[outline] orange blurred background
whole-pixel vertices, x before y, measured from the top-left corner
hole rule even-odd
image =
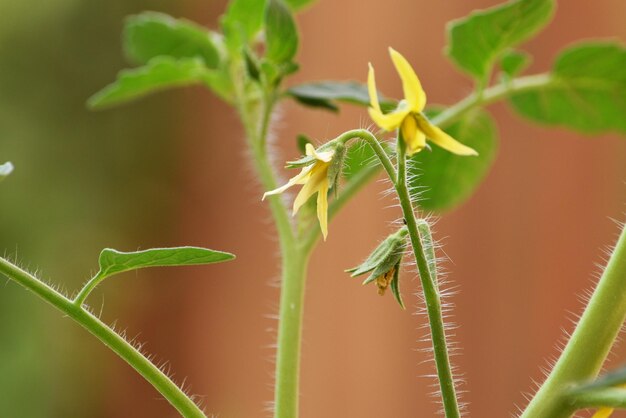
[[[208,267],[145,271],[105,284],[92,296],[106,318],[147,343],[146,349],[168,363],[176,378],[201,397],[208,411],[220,417],[253,417],[270,415],[264,410],[271,399],[278,290],[275,286],[279,271],[276,240],[262,192],[247,158],[242,129],[233,110],[203,90],[194,88],[149,98],[140,104],[80,117],[113,119],[109,128],[120,142],[158,139],[151,160],[138,150],[133,152],[150,163],[139,163],[129,156],[116,162],[124,174],[115,176],[113,199],[129,178],[146,195],[143,199],[134,194],[118,203],[116,216],[126,221],[125,233],[88,241],[93,263],[81,262],[82,274],[94,265],[99,247],[125,245],[124,251],[156,245],[200,245],[237,253],[237,261]],[[561,129],[548,129],[528,123],[501,103],[491,108],[497,120],[501,139],[498,158],[486,181],[466,204],[440,219],[434,232],[444,245],[452,305],[450,322],[458,325],[452,340],[459,349],[453,360],[463,381],[460,386],[471,417],[506,417],[523,407],[549,361],[555,358],[575,315],[582,311],[581,296],[591,289],[606,247],[614,242],[619,228],[613,220],[624,221],[626,186],[626,140],[616,135],[589,137]],[[315,250],[308,279],[305,308],[301,398],[302,418],[433,416],[439,407],[434,401],[434,366],[424,341],[426,317],[415,315],[419,282],[408,268],[401,277],[408,309],[401,312],[390,295],[383,298],[342,272],[362,260],[389,231],[400,210],[381,194],[389,185],[378,181],[370,185],[331,223],[329,239]],[[365,80],[368,60],[376,65],[379,88],[391,97],[400,97],[400,84],[387,56],[387,46],[394,46],[415,66],[432,103],[451,104],[471,92],[471,80],[457,72],[442,53],[445,43],[445,22],[499,2],[483,0],[436,2],[401,0],[379,2],[321,0],[298,16],[301,34],[300,71],[289,83],[333,78]],[[47,307],[40,308],[54,327],[61,326],[67,341],[51,345],[68,364],[74,355],[80,367],[58,368],[58,373],[71,373],[69,394],[63,394],[65,412],[30,416],[170,417],[176,412],[125,364]],[[626,3],[621,0],[601,0],[594,2],[562,1],[552,24],[524,48],[535,56],[530,72],[547,71],[556,53],[567,44],[585,38],[611,37],[626,41]],[[285,100],[273,124],[276,162],[296,157],[295,136],[301,132],[323,141],[349,129],[370,125],[365,109],[346,106],[339,115],[304,108]],[[165,1],[111,7],[111,14],[98,30],[113,46],[122,24],[112,17],[145,9],[166,11],[216,29],[225,1],[184,1],[175,6]],[[108,71],[78,94],[83,99],[115,74],[114,65]],[[80,233],[74,237],[46,237],[50,245],[82,246]],[[93,60],[88,47],[81,56],[59,50],[57,60]],[[41,382],[35,369],[21,387],[55,385],[55,380]],[[626,351],[622,344],[614,350],[613,366],[626,361]],[[31,357],[45,359],[50,349],[43,345],[32,348]],[[93,164],[105,157],[85,151]],[[18,185],[19,164],[14,177],[2,183]],[[22,242],[18,254],[24,259],[29,251]],[[17,295],[24,293],[13,284],[5,286]],[[20,306],[14,306],[10,315],[19,315]],[[23,325],[38,329],[40,321]],[[14,243],[1,243],[12,251]],[[61,263],[58,256],[46,262]],[[2,223],[13,222],[3,214]],[[77,289],[79,280],[67,287]],[[122,61],[118,50],[115,65]]]

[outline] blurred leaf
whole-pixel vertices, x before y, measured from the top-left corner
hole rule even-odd
[[[260,81],[260,72],[259,63],[257,58],[252,51],[248,48],[243,48],[243,54],[245,62],[245,67],[248,75],[251,79],[256,81]]]
[[[340,81],[320,81],[297,85],[288,89],[287,94],[291,96],[301,103],[308,106],[319,107],[334,111],[338,110],[336,102],[342,102],[364,106],[369,106],[369,96],[366,84],[353,81],[338,82]],[[379,94],[379,99],[383,110],[393,109],[396,105]]]
[[[292,10],[296,11],[301,9],[316,1],[317,0],[286,0],[286,2]]]
[[[287,63],[292,61],[298,49],[298,34],[295,22],[291,12],[286,4],[281,0],[268,0],[264,16],[266,49],[265,56],[268,59],[277,63]]]
[[[93,109],[99,109],[133,100],[154,92],[170,88],[189,85],[202,82],[219,84],[219,78],[213,79],[211,70],[207,69],[201,59],[195,58],[177,60],[169,57],[158,57],[153,59],[145,66],[134,69],[121,70],[118,75],[117,80],[89,98],[88,106]]]
[[[311,139],[307,135],[301,134],[299,134],[296,139],[297,145],[298,150],[302,153],[300,154],[305,154],[306,152],[306,144],[309,143],[313,143]]]
[[[572,392],[579,393],[590,391],[594,391],[600,389],[613,387],[626,384],[626,367],[620,367],[620,368],[610,371],[591,382],[585,383],[581,385],[576,387]]]
[[[261,30],[263,22],[266,5],[267,0],[231,0],[227,9],[221,20],[222,28],[229,46],[231,50],[236,50],[251,41],[257,33]]]
[[[490,115],[484,111],[476,109],[445,131],[464,144],[476,150],[480,156],[458,156],[436,146],[430,151],[424,150],[414,155],[409,168],[410,188],[420,194],[418,204],[425,210],[441,212],[453,209],[468,199],[484,178],[489,170],[494,160],[497,146],[497,133],[495,125]]]
[[[448,26],[448,41],[447,54],[460,68],[476,78],[483,80],[488,76],[493,65],[503,51],[531,38],[550,21],[555,9],[555,0],[516,0],[487,9],[472,12],[469,16],[450,22]]]
[[[586,133],[596,133],[608,131],[615,131],[626,135],[626,70],[626,47],[616,42],[591,42],[576,45],[564,50],[557,59],[550,76],[552,82],[545,89],[518,93],[510,98],[513,107],[523,115],[537,122],[553,125],[562,125]]]
[[[344,165],[343,174],[345,179],[350,180],[362,170],[371,165],[379,164],[379,161],[371,147],[366,143],[360,141],[352,145],[348,149]]]
[[[7,162],[3,164],[0,164],[0,181],[2,180],[12,172],[14,168],[13,164],[11,162]]]
[[[175,58],[192,58],[200,57],[208,68],[217,68],[220,63],[219,50],[210,34],[205,28],[184,19],[177,19],[165,14],[154,12],[144,12],[127,18],[123,36],[125,53],[133,60],[141,64],[146,64],[152,59],[159,56],[167,56]]]
[[[504,53],[501,58],[500,65],[502,70],[507,76],[511,78],[516,76],[529,66],[532,60],[531,56],[527,53],[522,51],[514,50],[509,50]]]
[[[202,248],[194,247],[176,247],[174,248],[160,248],[134,252],[122,252],[112,249],[106,249],[102,250],[99,259],[100,270],[97,275],[100,279],[116,274],[127,271],[150,267],[178,266],[189,265],[198,265],[215,263],[232,260],[235,256],[229,253]]]

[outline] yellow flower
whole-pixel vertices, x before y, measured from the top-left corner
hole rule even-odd
[[[599,409],[598,409],[592,418],[606,418],[610,417],[614,410],[613,408],[604,407]]]
[[[453,153],[460,155],[479,155],[475,150],[460,143],[442,130],[429,122],[422,112],[426,104],[426,95],[416,74],[406,59],[399,53],[393,49],[389,48],[391,58],[403,84],[404,98],[393,112],[384,114],[381,109],[377,94],[374,71],[373,67],[369,63],[368,88],[370,99],[369,115],[376,124],[384,130],[391,131],[399,128],[407,147],[407,154],[411,156],[426,147],[426,137],[437,145]]]
[[[266,192],[263,196],[263,200],[267,196],[282,193],[292,186],[298,184],[303,184],[302,188],[296,197],[293,204],[293,214],[295,215],[299,209],[313,194],[318,193],[317,200],[317,215],[322,233],[325,241],[328,233],[328,226],[327,215],[328,205],[327,196],[330,183],[328,172],[332,162],[335,151],[316,151],[312,144],[308,143],[306,146],[306,155],[310,157],[314,157],[314,162],[304,167],[299,174],[290,179],[286,184],[274,190]]]

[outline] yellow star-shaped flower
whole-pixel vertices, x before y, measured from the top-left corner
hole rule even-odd
[[[317,215],[322,233],[325,241],[328,234],[328,219],[327,215],[328,207],[328,202],[327,198],[330,182],[328,173],[335,153],[335,150],[323,151],[316,151],[312,144],[308,143],[306,146],[306,155],[310,157],[314,157],[314,162],[304,167],[299,174],[290,179],[286,184],[274,190],[266,192],[263,196],[263,200],[267,196],[282,193],[292,186],[298,184],[304,185],[296,197],[293,204],[293,214],[295,215],[299,209],[313,194],[318,193],[317,200]]]
[[[407,147],[407,155],[413,155],[426,147],[426,138],[441,147],[455,154],[462,155],[479,155],[475,150],[460,143],[435,125],[431,124],[422,112],[426,104],[426,95],[416,74],[406,59],[400,53],[389,47],[390,56],[402,81],[404,94],[404,99],[400,102],[395,110],[386,114],[382,112],[377,94],[374,69],[369,63],[368,88],[370,99],[369,115],[376,124],[384,130],[391,131],[399,128]]]

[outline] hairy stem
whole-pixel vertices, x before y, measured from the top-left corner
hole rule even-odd
[[[569,418],[577,408],[567,392],[575,384],[590,380],[597,376],[626,318],[626,300],[623,296],[626,285],[626,228],[623,228],[619,239],[600,280],[575,330],[555,366],[522,415],[525,418]]]
[[[34,293],[75,321],[106,345],[131,366],[142,376],[185,418],[206,418],[205,414],[201,410],[174,382],[132,345],[93,315],[75,304],[67,298],[30,274],[4,259],[0,257],[0,273],[15,281]]]
[[[399,132],[398,137],[397,158],[398,172],[395,186],[409,234],[418,270],[427,309],[436,366],[446,418],[458,418],[460,415],[448,352],[439,291],[429,268],[428,259],[419,233],[418,226],[407,185],[405,145]]]

